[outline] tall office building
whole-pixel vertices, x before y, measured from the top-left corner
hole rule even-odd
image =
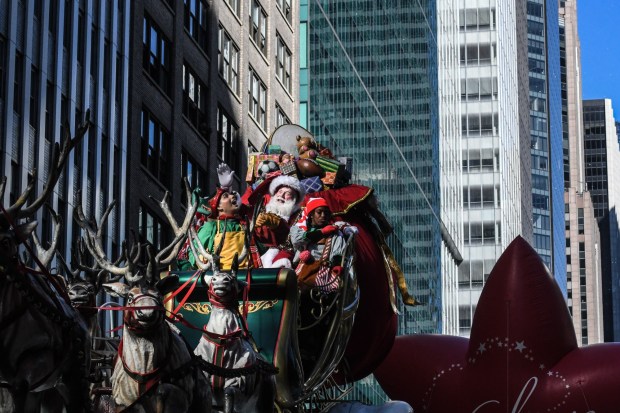
[[[577,22],[577,5],[575,0],[560,1],[559,16],[560,60],[562,107],[563,161],[564,165],[566,254],[567,303],[572,316],[578,343],[584,345],[603,341],[603,326],[601,260],[601,239],[594,213],[591,195],[585,184],[584,146],[582,120],[581,68],[580,47]]]
[[[528,52],[531,150],[532,176],[532,194],[534,247],[553,275],[565,295],[566,293],[566,261],[565,257],[563,169],[562,148],[562,124],[561,113],[558,5],[557,0],[532,0],[527,2]]]
[[[62,1],[25,0],[15,1],[1,0],[0,8],[0,168],[8,180],[3,204],[7,205],[17,197],[26,186],[30,171],[36,168],[39,172],[35,190],[40,193],[47,178],[52,147],[65,133],[65,124],[73,134],[88,109],[93,126],[71,154],[64,172],[49,203],[60,216],[64,227],[57,247],[67,257],[81,230],[72,220],[74,206],[82,201],[86,215],[99,217],[112,198],[120,199],[126,188],[125,171],[127,160],[128,138],[126,132],[128,106],[129,56],[129,3],[122,1],[66,0]],[[119,252],[113,248],[116,241],[124,236],[124,208],[122,204],[120,209],[112,213],[105,230],[104,245],[112,256]],[[45,244],[51,239],[53,229],[49,211],[42,210],[37,213],[38,227],[37,232]],[[82,199],[77,198],[81,190]]]
[[[302,3],[302,13],[307,10],[308,37],[308,128],[335,153],[354,158],[354,181],[374,188],[384,212],[395,229],[388,240],[397,260],[403,269],[411,292],[426,305],[413,308],[402,308],[399,326],[401,333],[456,333],[456,262],[460,259],[458,247],[460,240],[460,145],[458,140],[457,73],[456,25],[458,15],[449,2],[422,1],[408,5],[398,2],[321,1]]]
[[[594,211],[600,229],[603,297],[603,302],[605,325],[605,341],[615,341],[620,339],[620,276],[619,249],[620,230],[617,211],[620,206],[620,155],[611,100],[607,99],[583,100],[584,154],[585,176],[588,189],[591,193]]]
[[[523,71],[522,60],[524,33],[526,27],[525,12],[519,2],[488,1],[482,4],[478,1],[462,0],[460,6],[461,116],[463,161],[464,261],[459,268],[459,326],[461,335],[469,335],[473,315],[482,289],[495,263],[508,244],[520,233],[531,242],[531,190],[521,182],[525,175],[531,176],[529,146],[522,143],[529,131],[525,124],[520,124],[518,115],[523,105],[522,94]],[[524,196],[528,201],[522,202]]]
[[[237,186],[242,189],[247,163],[247,151],[257,151],[278,125],[298,121],[298,32],[294,29],[298,15],[290,0],[225,0],[212,2],[205,0],[131,1],[133,35],[131,67],[130,106],[128,133],[131,138],[129,147],[128,226],[139,230],[142,237],[158,245],[166,241],[166,234],[161,231],[169,225],[149,195],[160,199],[166,190],[170,191],[174,214],[180,217],[185,202],[181,177],[187,176],[192,187],[199,186],[207,196],[214,190],[217,177],[215,170],[218,163],[227,162],[237,173]]]

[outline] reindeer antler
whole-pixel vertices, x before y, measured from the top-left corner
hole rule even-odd
[[[50,195],[58,180],[63,170],[71,151],[76,145],[81,140],[92,124],[90,121],[90,110],[87,110],[83,123],[78,127],[75,137],[72,138],[68,124],[65,127],[65,135],[62,140],[62,147],[55,143],[52,153],[52,160],[47,181],[41,193],[34,201],[24,208],[24,206],[28,199],[35,185],[37,177],[37,169],[33,170],[26,188],[18,198],[15,203],[6,209],[6,214],[15,219],[27,217],[34,215]],[[4,177],[0,183],[0,199],[4,194],[6,183],[6,177]]]
[[[195,263],[198,268],[203,271],[206,271],[210,269],[214,260],[213,256],[207,252],[206,248],[202,244],[199,239],[193,226],[190,226],[189,231],[190,242],[189,243],[190,248],[195,258]],[[207,260],[204,262],[198,257],[202,256]]]
[[[190,240],[189,244],[195,259],[196,266],[201,270],[205,271],[212,267],[214,271],[219,271],[219,256],[222,250],[227,228],[224,225],[224,227],[220,241],[213,254],[210,254],[202,244],[197,235],[193,226],[189,228]],[[203,256],[206,260],[206,263],[199,259],[199,256]]]
[[[48,249],[43,248],[39,239],[35,232],[32,233],[33,241],[36,252],[37,258],[43,267],[43,268],[39,268],[38,263],[36,267],[40,270],[47,268],[53,257],[55,253],[62,225],[62,221],[59,215],[47,204],[44,204],[51,214],[54,225],[54,234],[52,238],[52,241]]]
[[[198,202],[192,202],[192,193],[186,176],[184,179],[185,194],[187,199],[187,211],[182,225],[179,227],[177,222],[174,218],[169,206],[170,193],[166,191],[163,199],[159,202],[159,206],[171,225],[174,233],[174,238],[171,243],[160,251],[155,257],[156,262],[161,266],[170,264],[176,257],[181,246],[187,234],[188,229],[192,226],[193,219],[198,207]],[[153,200],[155,198],[148,196]]]
[[[103,228],[116,202],[114,200],[106,209],[98,226],[96,222],[89,222],[84,215],[81,204],[76,205],[74,212],[74,219],[83,230],[85,234],[84,239],[86,247],[101,268],[114,276],[119,278],[124,276],[127,283],[132,284],[138,283],[146,274],[146,281],[151,283],[154,279],[154,275],[163,266],[167,265],[176,257],[189,228],[198,207],[198,202],[192,202],[192,195],[186,177],[184,181],[188,207],[186,215],[181,226],[175,221],[169,206],[170,192],[166,192],[159,205],[172,227],[175,236],[172,241],[155,255],[152,245],[147,245],[148,262],[145,273],[140,270],[140,259],[142,247],[135,240],[130,251],[125,240],[122,245],[125,267],[119,267],[120,260],[112,264],[107,257],[102,246]],[[80,193],[77,198],[82,198]]]
[[[81,278],[80,275],[83,271],[85,280],[86,279],[98,289],[100,285],[107,273],[106,271],[101,269],[96,263],[91,265],[86,262],[86,256],[87,248],[83,239],[79,239],[74,245],[71,252],[71,269],[69,266],[62,255],[63,254],[57,253],[57,256],[67,276],[69,283],[72,283]],[[115,263],[115,265],[124,259],[122,255]],[[113,281],[117,281],[119,277]]]
[[[90,223],[86,218],[82,209],[81,202],[76,205],[74,209],[74,221],[81,227],[85,234],[83,238],[86,247],[97,263],[102,269],[114,275],[125,278],[128,283],[137,283],[143,276],[136,269],[140,259],[139,246],[136,253],[132,254],[127,250],[125,241],[123,244],[124,254],[126,266],[122,267],[118,266],[119,260],[116,264],[111,262],[107,257],[102,246],[102,239],[103,229],[111,212],[117,201],[112,201],[105,210],[98,227],[96,221]],[[78,199],[82,195],[78,192]]]

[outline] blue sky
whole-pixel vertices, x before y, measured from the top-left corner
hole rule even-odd
[[[620,0],[579,0],[577,4],[578,8],[578,27],[581,45],[582,75],[582,91],[584,99],[611,98],[615,118],[620,121]]]

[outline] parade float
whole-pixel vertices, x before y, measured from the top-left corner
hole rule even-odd
[[[305,130],[293,124],[278,128],[259,153],[250,154],[243,197],[233,188],[234,172],[224,164],[217,167],[220,186],[207,197],[185,183],[186,214],[181,221],[174,218],[167,193],[158,203],[171,228],[173,239],[158,250],[148,243],[124,239],[121,257],[111,261],[103,247],[103,229],[115,203],[111,204],[99,220],[84,216],[81,205],[75,205],[74,218],[82,232],[82,240],[74,246],[70,263],[59,257],[60,274],[50,269],[62,223],[52,211],[55,230],[51,245],[45,248],[36,237],[34,217],[50,195],[73,147],[91,126],[87,118],[72,137],[68,135],[54,149],[50,171],[43,191],[35,197],[31,195],[36,172],[22,195],[0,212],[0,411],[5,412],[326,412],[412,412],[439,412],[554,411],[610,413],[618,411],[620,346],[614,343],[578,347],[567,306],[559,288],[534,250],[520,237],[510,245],[495,266],[483,290],[473,323],[471,338],[421,334],[396,337],[396,291],[406,305],[417,304],[408,292],[401,272],[384,240],[391,228],[379,210],[371,188],[350,183],[354,160],[336,157]],[[371,407],[345,399],[351,384],[373,372],[390,398],[404,400]],[[113,337],[101,332],[95,314],[106,311],[122,311],[122,321]],[[96,306],[103,290],[119,299]]]
[[[111,203],[99,220],[84,215],[81,205],[75,205],[74,218],[82,232],[82,239],[74,247],[70,263],[59,257],[60,272],[48,270],[56,245],[44,249],[33,234],[34,222],[23,224],[19,219],[33,217],[55,185],[71,149],[91,125],[87,118],[74,137],[65,136],[62,148],[56,148],[52,172],[40,197],[28,204],[32,183],[13,205],[2,211],[1,316],[3,361],[0,365],[0,404],[2,411],[129,411],[177,412],[192,411],[257,412],[378,411],[409,412],[408,404],[393,402],[378,407],[343,401],[353,382],[372,373],[388,354],[396,336],[396,290],[400,290],[407,305],[416,302],[406,291],[405,280],[384,239],[392,229],[377,207],[372,189],[351,183],[353,159],[335,157],[329,149],[318,144],[306,129],[287,124],[272,134],[260,153],[250,153],[243,196],[232,185],[234,174],[226,165],[218,165],[219,184],[215,194],[207,195],[185,185],[186,211],[180,223],[173,215],[168,193],[157,203],[168,220],[174,238],[159,250],[144,241],[123,239],[120,258],[113,262],[103,249],[103,229],[116,203]],[[100,332],[96,314],[103,311],[121,311],[123,323],[115,328],[115,339]],[[94,299],[104,291],[117,300],[96,306]],[[18,255],[19,245],[26,246],[28,257]],[[56,221],[56,239],[62,223]],[[34,269],[24,263],[37,262]]]

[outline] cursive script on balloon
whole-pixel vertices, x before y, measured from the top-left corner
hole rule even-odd
[[[531,377],[524,385],[514,405],[511,410],[511,413],[520,413],[533,393],[538,383],[538,377]],[[491,404],[499,404],[499,401],[495,400],[489,400],[476,407],[471,413],[478,413],[482,407]]]

